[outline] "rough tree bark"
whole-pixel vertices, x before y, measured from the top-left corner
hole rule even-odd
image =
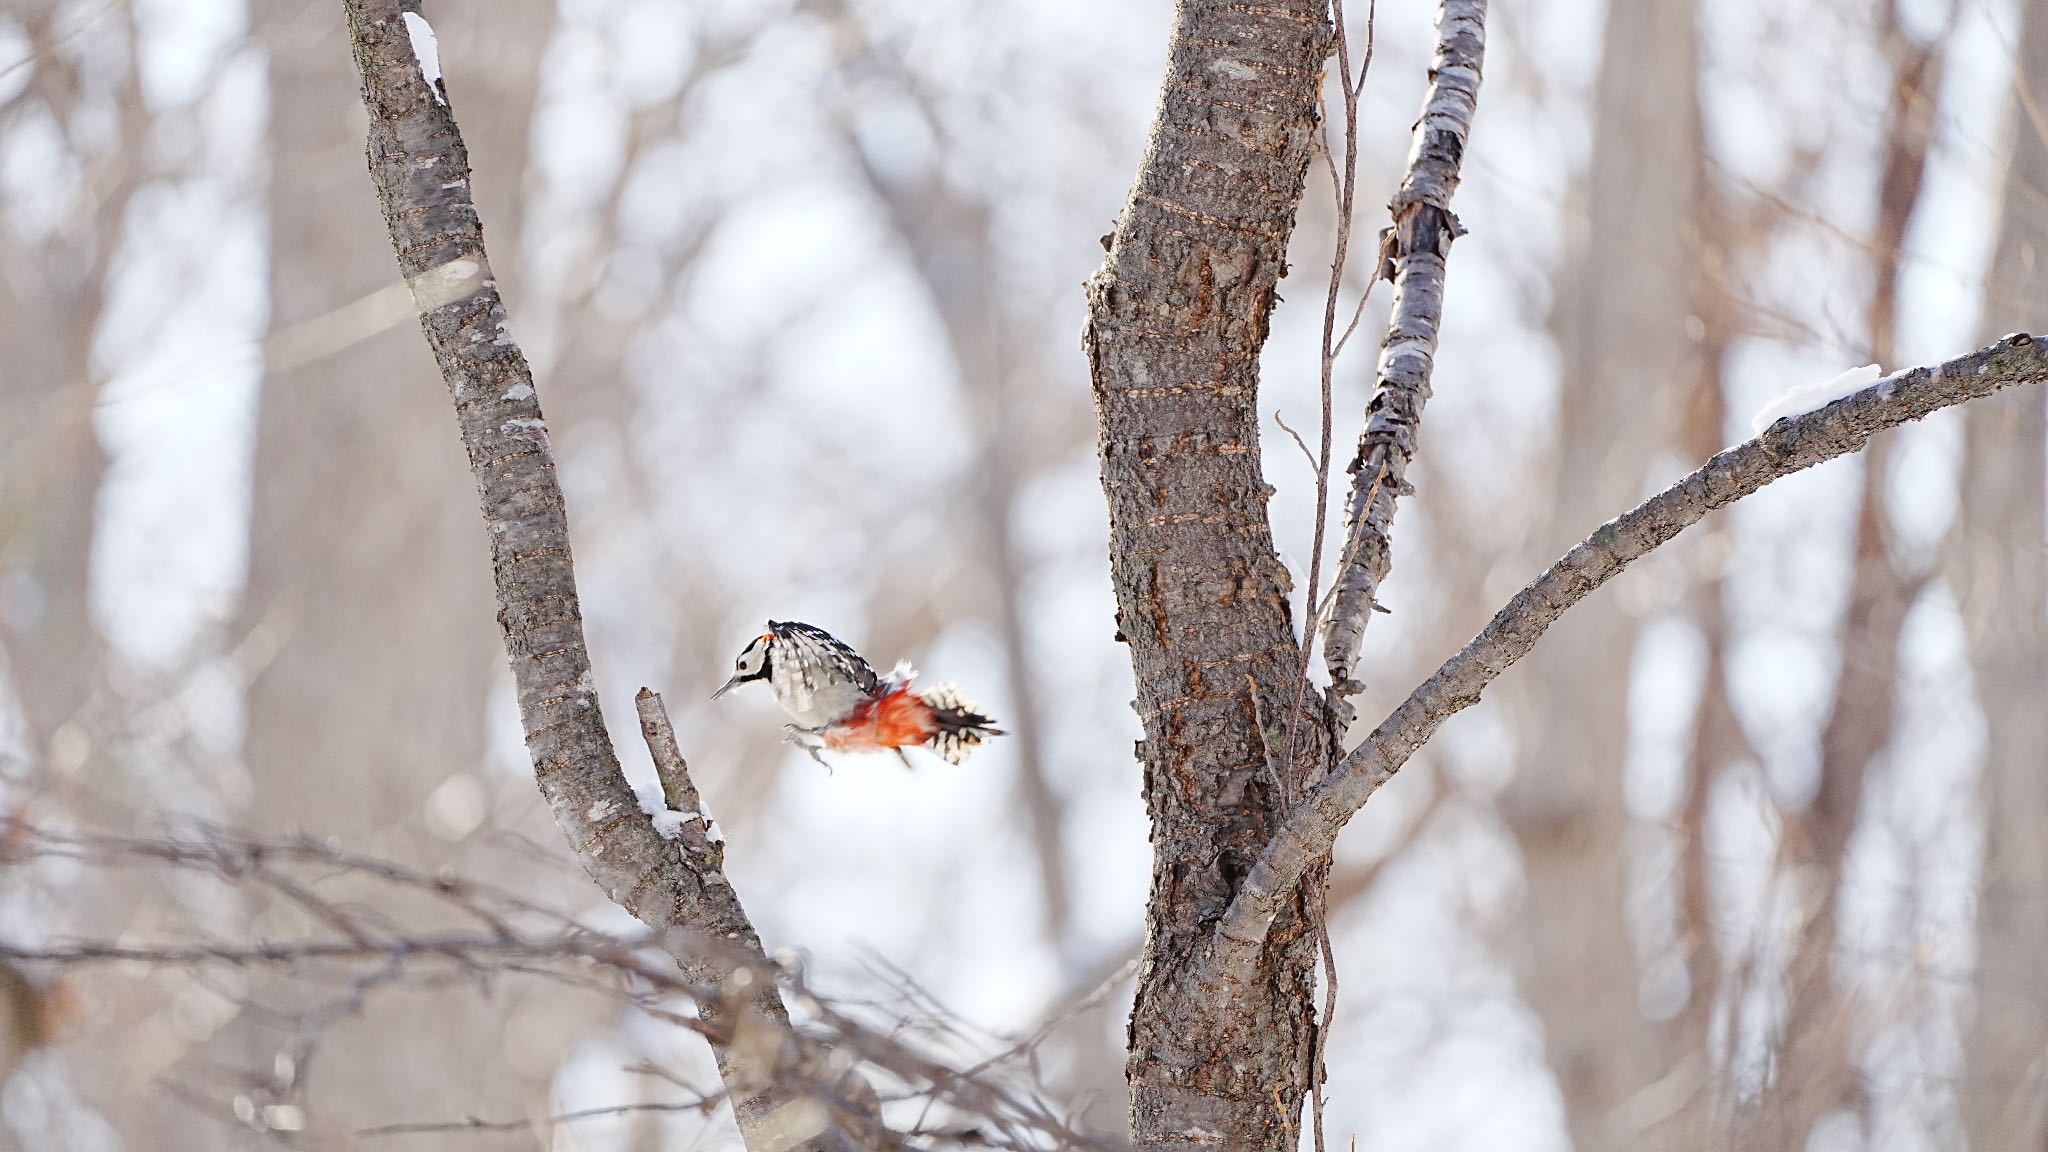
[[[454,407],[482,505],[503,636],[536,780],[574,854],[609,897],[649,926],[695,986],[706,990],[699,1014],[723,1039],[712,1044],[742,1136],[753,1152],[888,1145],[874,1118],[872,1098],[853,1077],[834,1083],[830,1069],[805,1067],[761,945],[698,822],[686,823],[677,839],[667,842],[652,827],[622,775],[595,695],[570,551],[566,511],[530,369],[513,338],[490,266],[470,188],[467,154],[442,84],[424,77],[398,0],[345,0],[350,39],[369,116],[368,163],[393,248]]]
[[[1088,283],[1084,338],[1097,410],[1119,638],[1130,646],[1145,737],[1139,745],[1154,853],[1145,951],[1130,1028],[1127,1069],[1133,1139],[1140,1149],[1293,1149],[1312,1056],[1314,936],[1295,888],[1249,979],[1229,986],[1204,977],[1199,958],[1244,869],[1258,856],[1284,801],[1331,758],[1322,699],[1309,693],[1301,752],[1293,763],[1279,763],[1298,672],[1287,575],[1273,546],[1258,443],[1257,366],[1317,130],[1317,91],[1332,42],[1324,0],[1277,0],[1257,6],[1216,0],[1181,0],[1176,9],[1169,64],[1151,138],[1101,271]]]
[[[2033,390],[1969,406],[1964,413],[1965,441],[1954,571],[1986,734],[1983,765],[1985,848],[1979,883],[1974,1016],[1966,1038],[1961,1110],[1972,1149],[2048,1152],[2048,989],[2040,961],[2048,952],[2048,797],[2048,710],[2041,705],[2048,680],[2048,392]],[[1984,329],[1992,333],[2039,324],[2048,311],[2048,202],[2041,197],[2048,184],[2048,9],[2030,3],[2023,7],[2015,108],[2016,133],[1994,259],[1985,294]]]
[[[1378,604],[1377,594],[1392,566],[1391,531],[1398,498],[1412,491],[1406,471],[1416,452],[1422,414],[1428,399],[1443,302],[1448,248],[1463,229],[1450,207],[1475,113],[1483,60],[1485,4],[1482,0],[1453,0],[1442,7],[1429,90],[1414,130],[1405,178],[1389,206],[1393,219],[1381,254],[1394,265],[1391,316],[1376,371],[1376,384],[1352,464],[1346,535],[1332,587],[1330,609],[1320,626],[1333,697],[1353,695],[1363,687],[1353,678],[1366,628]],[[1350,705],[1335,704],[1348,725]]]

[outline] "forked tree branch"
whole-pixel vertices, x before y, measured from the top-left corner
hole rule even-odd
[[[1382,242],[1382,257],[1394,262],[1392,314],[1378,364],[1376,385],[1353,462],[1345,541],[1332,584],[1330,609],[1320,624],[1333,702],[1346,723],[1352,712],[1343,699],[1360,688],[1353,676],[1364,634],[1391,563],[1389,537],[1398,499],[1412,490],[1405,478],[1428,397],[1443,300],[1446,261],[1451,242],[1464,231],[1450,207],[1475,110],[1484,52],[1486,0],[1443,0],[1437,23],[1438,38],[1422,113],[1414,127],[1406,176],[1390,204],[1394,222]]]
[[[1485,687],[1526,654],[1560,616],[1625,568],[1712,512],[1751,494],[1777,479],[1863,448],[1876,433],[2009,387],[2048,381],[2048,339],[2017,334],[1966,356],[1892,377],[1806,414],[1779,420],[1758,437],[1719,453],[1681,481],[1607,524],[1577,545],[1508,602],[1482,631],[1420,686],[1291,811],[1239,888],[1211,940],[1210,970],[1239,980],[1251,972],[1272,919],[1315,861],[1327,857],[1342,826],[1451,716],[1478,702]]]
[[[620,768],[598,704],[582,627],[564,502],[530,368],[510,334],[470,190],[467,152],[440,81],[430,29],[397,0],[343,0],[369,121],[368,162],[387,227],[424,333],[450,392],[478,491],[490,545],[502,633],[538,785],[577,858],[609,897],[651,928],[694,987],[753,990],[699,1007],[714,1034],[736,1038],[713,1046],[743,1138],[753,1152],[876,1146],[872,1095],[848,1088],[830,1101],[789,1092],[782,1065],[800,1052],[761,945],[715,854],[693,834],[664,841],[641,809]],[[730,1004],[738,1005],[739,1019],[719,1021]]]

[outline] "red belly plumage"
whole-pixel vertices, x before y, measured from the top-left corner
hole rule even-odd
[[[881,696],[864,701],[842,720],[826,729],[821,735],[826,748],[843,751],[881,750],[922,745],[938,728],[931,707],[922,699],[905,688],[900,687]]]

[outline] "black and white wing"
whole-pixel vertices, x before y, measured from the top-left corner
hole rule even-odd
[[[803,728],[818,728],[844,717],[862,701],[878,692],[882,679],[858,652],[823,630],[801,622],[769,622],[769,629],[776,641],[770,675],[781,706]]]

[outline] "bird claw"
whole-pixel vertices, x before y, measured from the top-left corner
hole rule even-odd
[[[828,774],[832,774],[832,765],[823,759],[819,750],[819,745],[813,742],[818,732],[814,729],[807,729],[794,724],[784,724],[783,729],[785,743],[792,744],[804,750],[809,757],[821,765],[827,768]]]

